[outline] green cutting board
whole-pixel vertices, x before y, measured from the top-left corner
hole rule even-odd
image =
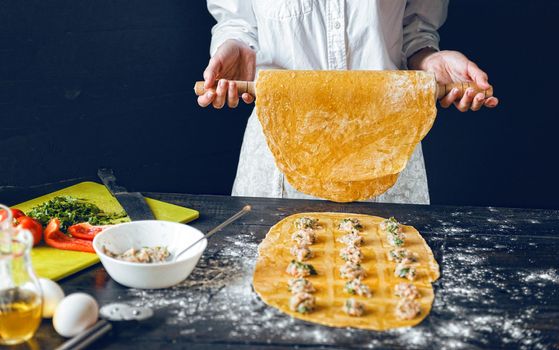
[[[97,255],[93,253],[80,252],[56,249],[42,243],[33,248],[31,253],[32,263],[36,274],[40,277],[48,278],[54,280],[58,280],[73,274],[99,262]],[[26,213],[34,207],[47,201],[57,196],[66,195],[84,199],[95,204],[105,212],[121,212],[123,209],[118,202],[104,186],[100,184],[92,182],[83,182],[60,190],[14,206]],[[185,223],[193,220],[199,217],[199,212],[195,210],[148,198],[145,199],[157,220],[171,221]]]

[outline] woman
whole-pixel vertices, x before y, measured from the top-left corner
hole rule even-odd
[[[226,104],[231,108],[237,107],[239,99],[235,84],[227,80],[254,80],[256,69],[356,70],[378,70],[411,69],[434,72],[439,84],[446,84],[461,81],[474,81],[484,89],[489,87],[487,75],[461,53],[454,51],[439,51],[439,37],[437,31],[446,18],[448,0],[367,0],[357,1],[335,0],[208,0],[208,9],[218,23],[212,28],[211,58],[204,72],[205,88],[211,90],[198,98],[199,106],[221,108]],[[248,120],[232,195],[293,198],[313,198],[294,190],[277,168],[266,144],[260,123],[254,112]],[[418,145],[396,184],[385,193],[370,200],[382,202],[429,204],[428,186],[421,145]],[[461,111],[476,111],[483,107],[493,108],[499,103],[496,97],[487,98],[470,90],[460,99],[458,91],[453,90],[439,102],[444,109],[453,104]],[[252,103],[254,98],[244,93],[241,97],[245,103]]]

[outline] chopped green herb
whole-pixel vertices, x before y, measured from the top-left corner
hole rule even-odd
[[[398,232],[399,226],[400,228],[400,224],[394,217],[390,217],[390,218],[384,221],[386,231],[394,233]]]
[[[354,288],[353,289],[353,285],[352,281],[348,281],[350,282],[346,282],[345,287],[346,292],[348,292],[350,294],[356,294],[356,292]]]
[[[296,218],[295,225],[298,229],[315,229],[318,223],[318,219],[306,217],[302,217],[297,219]]]
[[[340,223],[339,227],[343,227],[345,224],[350,223],[353,229],[360,231],[363,227],[359,221],[358,219],[352,218],[345,218],[341,220]]]
[[[402,268],[399,272],[399,277],[406,277],[406,276],[409,272],[410,269],[408,268]]]
[[[292,260],[291,263],[295,265],[297,269],[301,269],[309,271],[311,275],[316,275],[317,273],[314,267],[310,264],[303,263],[295,260]]]
[[[33,208],[27,214],[31,217],[37,220],[45,227],[52,218],[59,218],[61,225],[61,230],[66,231],[68,227],[78,223],[86,222],[92,225],[102,225],[116,223],[127,216],[125,212],[117,213],[106,213],[96,205],[85,200],[69,196],[58,196],[50,200]]]
[[[400,246],[403,245],[404,241],[397,235],[393,235],[393,241],[396,246]]]

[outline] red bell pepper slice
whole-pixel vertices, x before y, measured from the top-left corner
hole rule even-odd
[[[52,218],[49,222],[44,231],[44,239],[46,244],[54,248],[66,250],[80,251],[85,252],[95,253],[91,241],[78,238],[70,237],[64,234],[60,229],[60,221],[56,218]]]
[[[95,226],[88,223],[80,223],[70,226],[68,229],[68,233],[73,237],[92,241],[96,235],[102,232],[106,228],[110,226],[106,225],[101,225]]]

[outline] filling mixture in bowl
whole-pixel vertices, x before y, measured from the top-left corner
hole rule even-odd
[[[103,245],[103,253],[112,258],[129,262],[142,263],[154,263],[165,262],[170,255],[170,253],[166,247],[157,246],[153,247],[143,247],[139,249],[131,248],[122,253],[119,254],[112,252]]]

